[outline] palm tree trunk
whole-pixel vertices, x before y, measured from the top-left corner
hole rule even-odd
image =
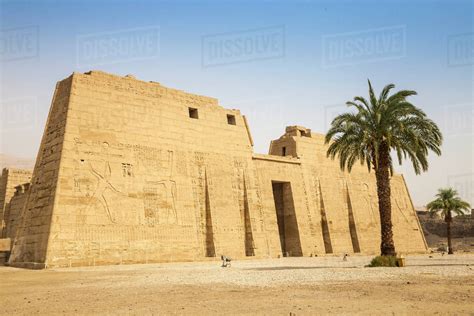
[[[448,249],[448,254],[453,254],[452,244],[451,237],[451,216],[447,216],[446,222],[447,224],[447,231]]]
[[[390,163],[389,148],[383,143],[380,148],[379,161],[378,165],[376,168],[376,178],[380,220],[381,226],[381,255],[388,256],[392,256],[396,255],[393,239],[391,212],[391,200],[390,177],[389,169]]]

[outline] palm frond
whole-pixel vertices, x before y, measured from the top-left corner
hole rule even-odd
[[[368,79],[369,93],[369,99],[359,96],[354,97],[353,101],[348,101],[346,105],[356,111],[342,114],[334,118],[324,140],[329,145],[327,155],[333,159],[338,158],[341,169],[350,171],[357,160],[362,164],[366,164],[369,171],[373,168],[377,170],[380,166],[379,162],[382,157],[390,157],[389,153],[393,150],[396,154],[398,163],[402,164],[404,160],[409,160],[417,174],[428,170],[429,165],[427,158],[430,152],[440,156],[443,138],[440,130],[436,124],[426,116],[426,113],[407,100],[408,97],[416,95],[416,91],[408,90],[403,90],[390,94],[395,85],[389,84],[384,87],[377,100],[372,83]],[[387,168],[393,173],[393,161],[389,159]]]
[[[436,195],[436,199],[430,202],[426,206],[430,213],[441,213],[441,216],[450,218],[452,213],[457,215],[461,215],[470,210],[470,204],[459,197],[457,191],[452,188],[441,188]]]

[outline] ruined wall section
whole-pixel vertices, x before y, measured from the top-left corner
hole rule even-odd
[[[9,206],[9,204],[16,190],[15,187],[21,184],[25,183],[29,183],[31,180],[32,171],[28,170],[8,168],[4,168],[2,171],[2,174],[0,178],[0,238],[5,238],[6,223],[5,218],[5,213]]]
[[[4,168],[1,175],[0,176],[0,237],[1,239],[4,234],[5,227],[4,214],[5,205],[6,193],[7,183],[8,173],[8,169]]]
[[[20,216],[20,222],[13,245],[9,263],[14,266],[37,268],[45,267],[46,256],[51,226],[55,224],[56,220],[53,215],[57,185],[59,174],[66,122],[66,115],[68,108],[72,78],[70,77],[57,83],[46,125],[43,135],[31,181],[31,187],[26,196],[27,201]]]
[[[10,238],[12,242],[11,243],[12,247],[16,236],[18,228],[21,223],[21,215],[25,206],[30,185],[29,182],[15,187],[15,192],[9,203],[6,207],[5,212],[5,221],[6,227],[4,233],[4,238]]]

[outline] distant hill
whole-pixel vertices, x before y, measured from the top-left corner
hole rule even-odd
[[[432,217],[426,212],[417,212],[428,246],[434,250],[440,251],[446,248],[447,241],[446,238],[446,222],[438,216]],[[462,216],[457,216],[453,218],[452,229],[452,236],[453,246],[455,250],[469,252],[474,251],[474,216],[470,214]]]
[[[35,159],[31,158],[23,158],[5,154],[0,153],[0,173],[3,168],[8,168],[29,169],[33,169],[35,163]]]

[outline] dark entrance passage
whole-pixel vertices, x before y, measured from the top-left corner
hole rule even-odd
[[[298,227],[295,211],[291,187],[290,182],[282,182],[272,181],[273,194],[277,216],[277,220],[282,252],[284,256],[302,256],[302,252]]]

